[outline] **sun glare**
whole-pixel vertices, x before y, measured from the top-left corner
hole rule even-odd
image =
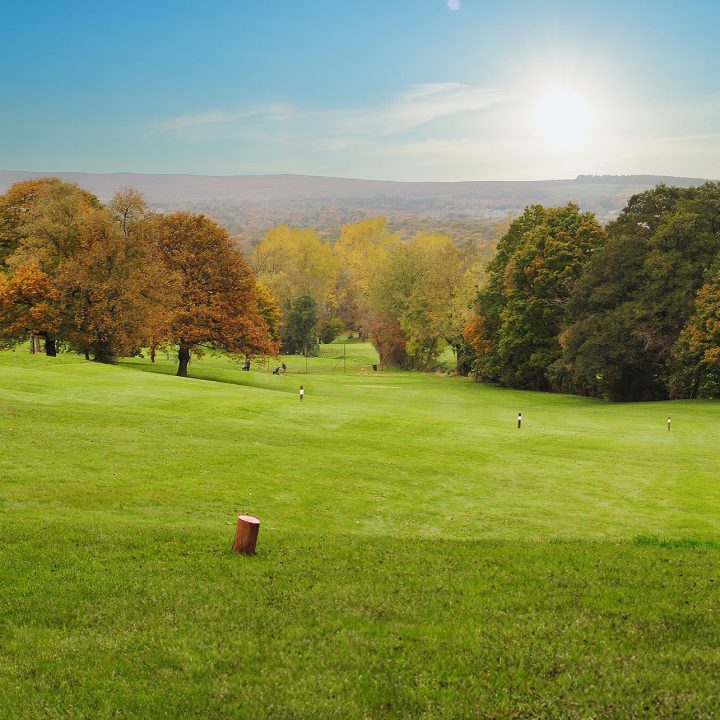
[[[573,90],[562,88],[558,88],[541,97],[534,110],[534,115],[533,119],[536,132],[545,140],[560,148],[571,148],[579,146],[585,143],[592,127],[593,121],[592,109],[585,98]]]

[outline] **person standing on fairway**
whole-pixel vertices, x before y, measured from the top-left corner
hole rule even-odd
[[[301,402],[303,401],[304,397],[304,389],[302,385],[301,384],[299,391],[299,397]]]

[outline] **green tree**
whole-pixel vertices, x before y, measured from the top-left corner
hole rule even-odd
[[[320,327],[318,333],[320,342],[327,344],[332,343],[336,337],[342,333],[345,328],[344,323],[338,319],[326,320]]]
[[[316,299],[311,295],[302,295],[294,300],[288,301],[285,306],[284,311],[285,322],[282,331],[282,346],[284,351],[292,353],[302,352],[303,355],[314,354],[316,350],[317,342],[314,331],[318,318],[318,307]]]
[[[604,241],[604,232],[592,213],[582,213],[575,204],[547,209],[540,206],[529,207],[520,219],[513,222],[498,247],[498,256],[488,265],[488,283],[478,296],[478,317],[474,324],[473,336],[479,353],[478,371],[481,377],[511,386],[535,389],[562,389],[563,378],[560,360],[562,353],[560,337],[564,324],[567,303],[584,266]]]
[[[720,251],[720,184],[709,183],[698,188],[670,188],[662,185],[632,198],[618,218],[607,227],[608,242],[587,266],[574,291],[569,308],[569,325],[563,336],[563,362],[574,391],[605,396],[617,400],[649,400],[667,398],[671,380],[669,375],[673,348],[694,309],[696,296]]]
[[[506,304],[506,269],[513,255],[523,241],[524,234],[545,222],[546,210],[541,204],[527,207],[521,216],[510,223],[505,233],[499,240],[494,258],[486,265],[486,282],[476,298],[476,313],[469,321],[466,327],[465,337],[473,348],[475,355],[475,370],[478,377],[488,381],[499,382],[501,371],[497,350],[502,322],[501,314]]]

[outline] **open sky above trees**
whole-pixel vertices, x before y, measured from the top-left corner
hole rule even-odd
[[[363,2],[266,0],[260,3],[217,0],[205,3],[176,1],[101,3],[85,0],[6,2],[0,27],[2,100],[0,154],[4,169],[166,172],[221,174],[295,173],[405,180],[524,179],[571,177],[581,173],[658,173],[714,179],[720,177],[720,55],[715,48],[720,6],[711,0],[691,0],[681,5],[671,0],[544,1],[491,3],[474,0],[369,0]]]

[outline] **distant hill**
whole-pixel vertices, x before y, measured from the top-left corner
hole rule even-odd
[[[42,172],[0,171],[0,192],[4,192],[12,183],[29,178],[53,175],[80,185],[107,201],[119,187],[131,185],[143,193],[151,206],[163,210],[183,209],[204,212],[222,222],[246,246],[255,241],[270,227],[284,223],[315,226],[323,236],[332,236],[342,224],[370,216],[385,215],[395,227],[411,226],[442,231],[474,221],[494,221],[519,212],[529,204],[559,205],[575,200],[583,209],[594,211],[602,221],[617,215],[630,196],[662,182],[685,187],[703,184],[704,179],[645,175],[581,175],[574,179],[537,181],[398,182],[295,175],[211,176],[171,174]]]
[[[322,201],[361,201],[393,208],[397,206],[446,215],[452,212],[473,213],[484,207],[516,208],[532,202],[566,202],[572,199],[607,204],[607,199],[635,192],[662,182],[685,187],[704,183],[704,179],[642,175],[603,176],[581,175],[573,180],[518,181],[412,182],[399,182],[296,175],[214,176],[167,174],[0,171],[0,193],[19,180],[52,175],[87,188],[106,200],[120,187],[132,185],[145,194],[151,203],[173,205],[192,203],[273,202]]]

